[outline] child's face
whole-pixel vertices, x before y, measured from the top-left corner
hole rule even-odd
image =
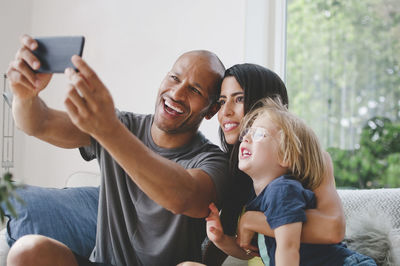
[[[243,171],[254,179],[260,177],[271,176],[275,178],[283,174],[286,170],[283,171],[283,168],[278,157],[279,142],[278,129],[268,116],[262,115],[256,119],[252,125],[248,130],[247,134],[241,140],[239,151],[239,169]]]

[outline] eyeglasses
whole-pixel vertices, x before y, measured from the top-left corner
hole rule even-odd
[[[246,129],[242,130],[239,137],[239,141],[242,142],[243,142],[244,138],[248,135],[250,136],[253,142],[257,142],[261,141],[264,137],[270,136],[270,135],[266,129],[261,127],[250,127],[248,128],[244,128]]]

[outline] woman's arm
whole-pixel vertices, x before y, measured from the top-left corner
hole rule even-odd
[[[293,223],[284,225],[278,227],[274,230],[276,243],[275,262],[276,266],[286,265],[284,266],[293,265],[299,265],[300,259],[299,248],[300,250],[300,237],[302,229],[302,222]]]
[[[306,210],[307,222],[303,224],[303,227],[301,241],[305,243],[326,244],[330,244],[337,243],[343,240],[345,232],[345,221],[343,209],[341,202],[336,190],[332,163],[330,155],[324,151],[324,155],[326,163],[326,174],[320,186],[316,189],[314,191],[317,203],[317,208]]]
[[[320,186],[314,191],[317,201],[317,209],[306,209],[307,222],[304,222],[301,237],[301,242],[305,243],[322,244],[331,244],[340,242],[344,238],[345,230],[345,220],[342,205],[339,197],[336,191],[331,158],[328,153],[324,152],[327,168],[326,174]],[[273,237],[275,236],[273,231],[268,224],[264,213],[260,212],[251,211],[245,213],[241,218],[239,222],[238,235],[238,243],[243,248],[251,247],[250,242],[255,232],[256,232]]]

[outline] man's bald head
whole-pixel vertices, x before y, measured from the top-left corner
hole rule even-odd
[[[196,61],[206,62],[206,66],[208,67],[210,72],[214,74],[214,78],[215,80],[213,88],[212,99],[213,102],[217,100],[219,96],[222,82],[225,72],[225,67],[221,61],[216,54],[207,50],[193,50],[184,53],[176,60],[175,64],[180,60],[192,57],[197,59]]]

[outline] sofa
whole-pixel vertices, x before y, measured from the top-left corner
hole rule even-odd
[[[18,220],[11,216],[5,207],[6,214],[9,218],[6,224],[3,225],[0,234],[0,266],[5,266],[7,255],[11,245],[21,236],[29,233],[42,234],[58,240],[75,250],[79,251],[81,256],[88,256],[93,248],[95,241],[98,199],[100,179],[99,173],[79,171],[67,176],[64,189],[52,188],[44,188],[32,186],[27,186],[17,192],[25,203],[21,204],[14,199],[11,201],[16,209],[18,216]]]
[[[349,247],[362,253],[371,256],[377,261],[378,265],[400,265],[400,188],[394,189],[373,189],[369,190],[339,189],[338,192],[343,204],[346,220],[346,231],[345,242]],[[100,182],[99,174],[88,172],[77,172],[72,174],[67,178],[66,185],[67,189],[62,191],[69,197],[84,192],[88,201],[93,201],[88,208],[84,205],[76,206],[71,200],[67,205],[82,208],[81,217],[91,230],[95,230],[96,216],[92,215],[88,218],[85,212],[89,207],[92,208],[92,212],[97,205],[93,204],[96,200],[96,192],[98,198],[98,186]],[[8,221],[8,227],[3,228],[0,232],[0,266],[6,265],[6,259],[10,244],[18,237],[13,235],[12,227]],[[247,265],[247,261],[238,260],[230,257],[224,263],[225,266],[236,266]],[[75,245],[76,249],[84,250],[86,248],[86,253],[90,250],[90,246],[94,240],[82,248],[81,242],[73,243],[64,243],[70,246]],[[80,230],[84,231],[75,233],[75,235],[80,235],[90,230],[79,227],[70,227],[69,231]],[[95,234],[93,231],[89,233],[93,238]],[[91,189],[82,189],[81,187],[91,187]],[[33,190],[38,189],[40,194],[40,188],[32,188]],[[26,223],[19,226],[26,227]]]

